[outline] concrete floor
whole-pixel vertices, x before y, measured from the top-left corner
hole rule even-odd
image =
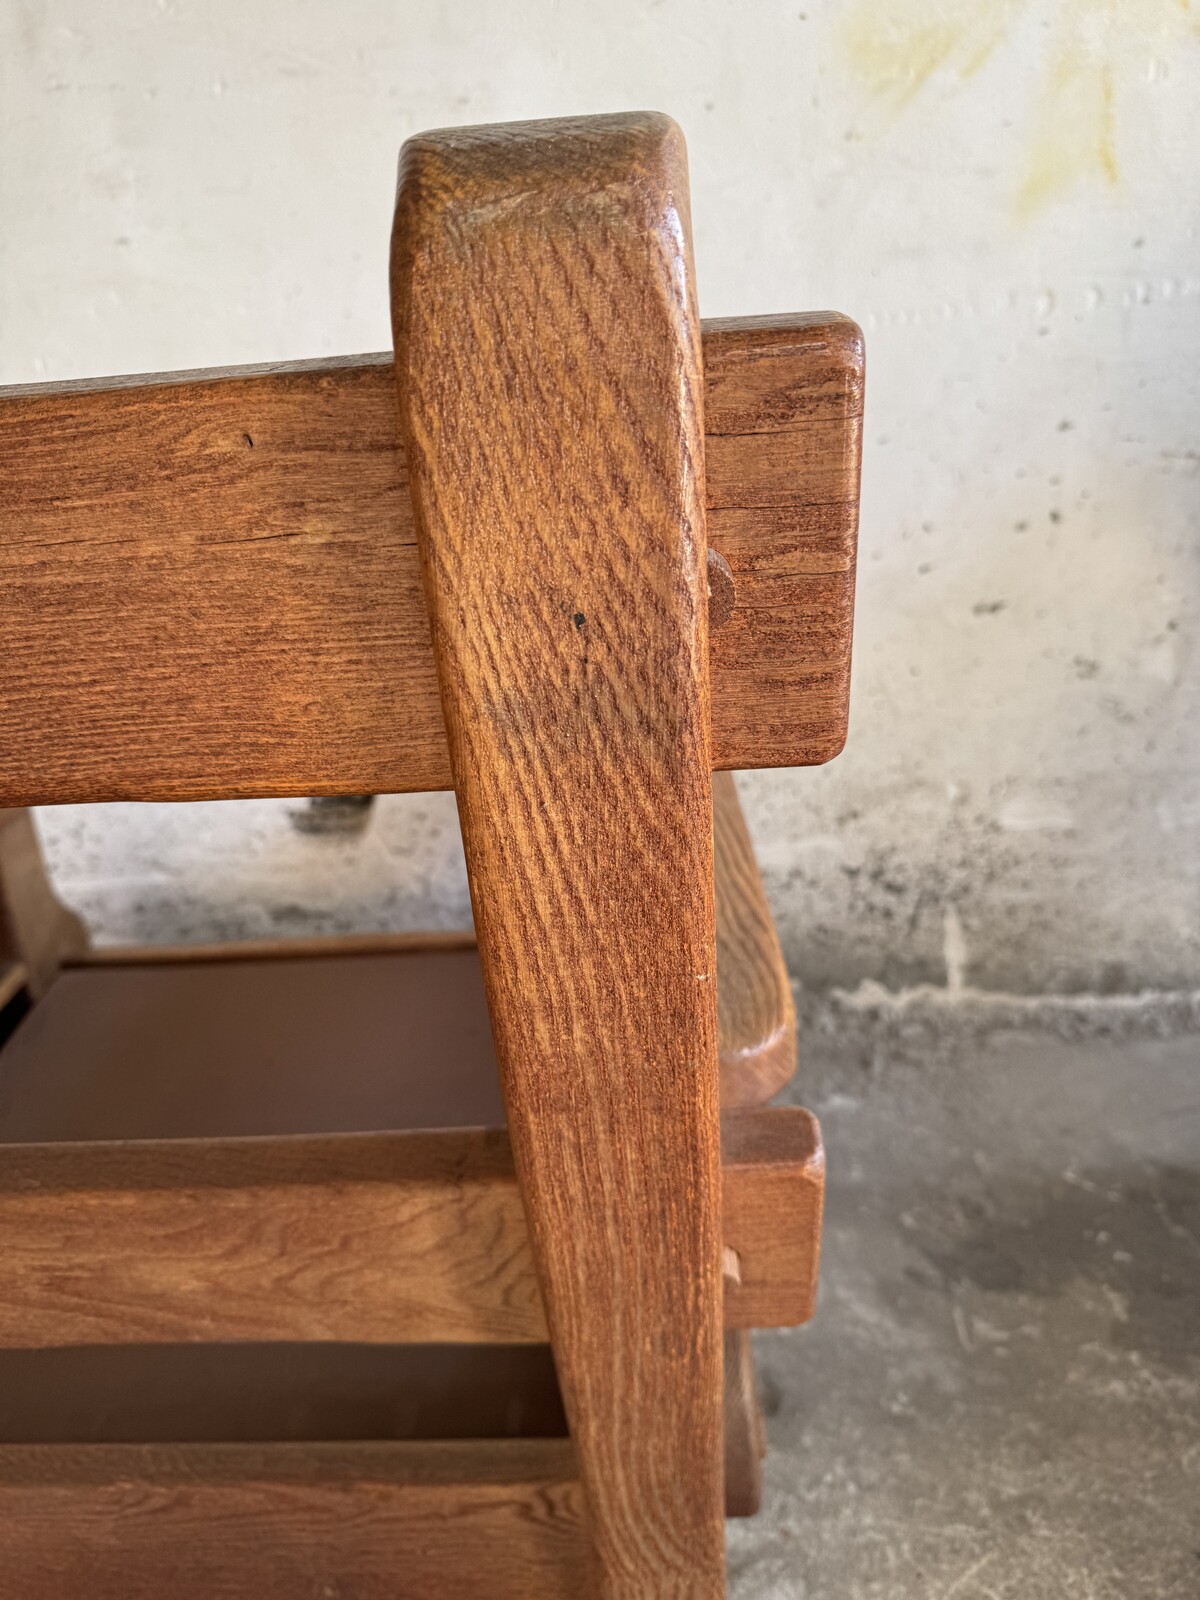
[[[1060,1007],[952,1004],[918,998],[912,1005],[816,1007],[804,1028],[796,1097],[821,1115],[830,1169],[820,1309],[807,1329],[758,1336],[756,1350],[769,1438],[763,1513],[754,1521],[730,1525],[730,1593],[737,1600],[1192,1600],[1200,1595],[1200,1040],[1194,1003]]]

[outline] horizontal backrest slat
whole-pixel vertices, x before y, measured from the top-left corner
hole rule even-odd
[[[0,804],[404,791],[452,786],[410,506],[390,355],[270,368],[0,390]],[[847,318],[819,314],[704,325],[709,544],[727,558],[736,582],[733,614],[712,636],[714,764],[727,768],[820,763],[838,752],[846,732],[862,392],[862,336]]]

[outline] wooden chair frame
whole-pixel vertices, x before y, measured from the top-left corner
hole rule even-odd
[[[261,1139],[183,1138],[0,1144],[0,1351],[200,1341],[551,1346],[570,1438],[413,1441],[0,1443],[0,1551],[23,1596],[257,1595],[701,1597],[724,1593],[723,1515],[755,1509],[762,1440],[745,1329],[804,1322],[814,1299],[823,1174],[819,1131],[807,1112],[761,1105],[792,1076],[795,1038],[788,982],[731,780],[713,768],[819,763],[845,739],[862,387],[862,335],[833,314],[703,326],[696,311],[684,142],[669,118],[639,114],[429,133],[404,147],[391,252],[395,383],[381,358],[125,383],[0,391],[0,561],[11,640],[0,667],[1,802],[369,792],[454,786],[507,1126]],[[2,1004],[54,995],[56,970],[285,958],[280,949],[93,953],[43,881],[27,813],[0,813]]]

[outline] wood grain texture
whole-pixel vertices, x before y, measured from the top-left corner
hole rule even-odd
[[[721,1046],[721,1105],[752,1105],[767,1101],[790,1081],[796,1069],[796,1021],[790,981],[732,774],[718,772],[713,779],[715,889],[717,928],[718,1011]]]
[[[724,769],[819,764],[841,750],[847,732],[857,537],[864,371],[863,334],[851,320],[831,313],[712,321],[705,344],[705,429],[709,540],[731,565],[737,600],[728,622],[714,635],[712,657],[715,766]]]
[[[126,1342],[341,1340],[365,1342],[545,1341],[545,1324],[506,1138],[483,1130],[473,1133],[344,1136],[325,1139],[149,1142],[6,1147],[0,1156],[0,1345],[23,1347]]]
[[[0,389],[0,586],[5,650],[0,654],[0,803],[391,792],[452,786],[388,355],[215,373]],[[820,763],[836,753],[845,734],[863,372],[861,335],[851,321],[828,314],[709,325],[704,342],[709,418],[709,537],[736,575],[736,608],[713,640],[713,761],[718,767]]]
[[[824,1194],[825,1162],[819,1127],[811,1114],[797,1107],[754,1107],[722,1117],[722,1158],[725,1175],[745,1166],[755,1169],[755,1182],[745,1185],[729,1182],[723,1201],[722,1222],[726,1242],[738,1251],[740,1276],[738,1325],[751,1329],[797,1325],[811,1318],[815,1307]],[[770,1268],[760,1242],[773,1237]],[[807,1141],[808,1155],[799,1156]]]
[[[501,1129],[265,1140],[183,1140],[0,1146],[0,1347],[15,1349],[132,1342],[165,1344],[195,1341],[346,1341],[364,1343],[542,1343],[549,1337],[508,1139]],[[796,1108],[727,1112],[723,1121],[723,1241],[739,1260],[739,1282],[725,1282],[724,1321],[730,1327],[791,1325],[810,1314],[818,1246],[812,1196],[824,1176],[819,1134],[811,1115]]]
[[[428,1444],[0,1446],[0,1555],[5,1593],[26,1600],[125,1600],[167,1596],[183,1600],[478,1600],[567,1600],[582,1593],[586,1575],[580,1492],[567,1440]]]
[[[34,824],[27,809],[0,810],[0,962],[23,967],[29,995],[35,999],[44,993],[65,960],[86,950],[89,941],[82,921],[56,897],[46,872]]]
[[[716,1596],[724,1592],[718,1093],[700,339],[690,253],[686,160],[680,132],[666,117],[631,115],[423,135],[404,147],[393,241],[393,314],[400,407],[460,817],[507,1115],[563,1396],[589,1508],[598,1593],[610,1600]]]

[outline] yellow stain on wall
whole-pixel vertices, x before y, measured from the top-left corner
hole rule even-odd
[[[1018,23],[1029,23],[1019,41],[1029,52],[1035,74],[1028,154],[1015,187],[1015,211],[1024,219],[1088,179],[1114,187],[1118,184],[1117,135],[1118,84],[1122,94],[1146,78],[1147,54],[1165,56],[1180,42],[1194,43],[1196,32],[1191,0],[939,0],[856,0],[841,29],[841,43],[855,72],[879,101],[900,113],[937,76],[959,89],[1004,45],[1015,46]],[[1050,22],[1048,54],[1041,51],[1045,22]]]
[[[1108,61],[1089,59],[1067,50],[1058,58],[1041,100],[1025,174],[1017,195],[1017,212],[1027,218],[1055,197],[1088,177],[1097,175],[1113,186],[1119,181],[1115,144],[1115,100],[1113,68]]]
[[[857,71],[875,94],[899,107],[908,104],[939,69],[948,68],[964,81],[978,71],[1004,38],[1011,17],[1020,10],[1024,0],[997,0],[991,5],[975,0],[946,0],[936,8],[919,0],[860,0],[848,16],[842,30],[843,44]]]

